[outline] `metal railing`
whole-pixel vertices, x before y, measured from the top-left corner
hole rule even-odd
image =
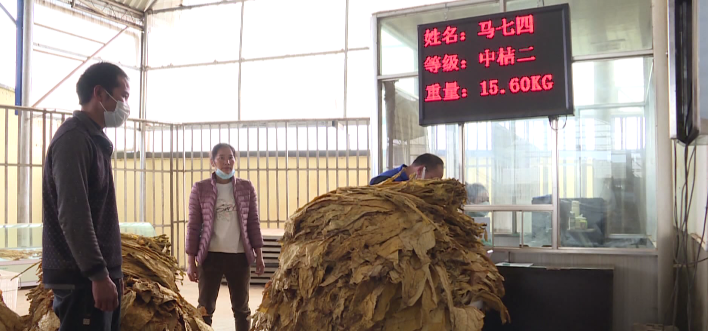
[[[262,228],[282,228],[289,215],[315,197],[340,187],[366,184],[370,177],[370,120],[363,118],[344,119],[282,120],[197,123],[170,123],[131,119],[122,127],[104,130],[114,146],[112,164],[120,222],[150,222],[159,234],[167,234],[172,238],[175,257],[184,265],[184,251],[189,195],[195,182],[209,178],[212,168],[209,156],[213,145],[223,142],[231,144],[236,150],[236,176],[250,180],[256,188]],[[0,224],[42,223],[42,174],[47,151],[57,129],[72,114],[68,112],[0,105],[0,203],[5,211]],[[7,233],[0,234],[0,247],[41,247],[41,236],[18,232],[15,239]],[[23,133],[27,136],[27,148],[21,145]],[[23,179],[28,183],[22,187]]]

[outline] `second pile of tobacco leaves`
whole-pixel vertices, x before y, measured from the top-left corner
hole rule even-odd
[[[485,229],[459,210],[467,197],[464,186],[456,180],[412,180],[401,184],[389,181],[376,186],[343,188],[318,197],[296,212],[287,223],[284,237],[279,269],[265,289],[262,303],[254,317],[253,331],[326,330],[482,330],[484,313],[471,304],[481,300],[488,309],[499,310],[504,323],[510,318],[500,298],[504,295],[503,278],[487,255],[480,238]]]

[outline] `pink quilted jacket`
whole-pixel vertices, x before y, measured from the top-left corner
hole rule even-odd
[[[189,201],[189,219],[187,227],[186,246],[186,253],[191,256],[196,256],[197,265],[201,265],[207,256],[211,238],[215,216],[215,205],[217,198],[216,176],[212,173],[212,178],[195,183],[192,189]],[[241,225],[241,240],[249,264],[253,264],[255,260],[255,254],[254,249],[263,247],[263,241],[260,229],[260,225],[255,188],[250,181],[233,177],[234,193],[237,210],[240,216],[239,221]]]

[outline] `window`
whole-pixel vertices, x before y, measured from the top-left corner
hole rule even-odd
[[[573,53],[574,56],[652,49],[651,0],[598,0],[594,1],[578,0],[545,0],[543,4],[547,6],[565,3],[569,3],[571,14],[571,26]]]
[[[654,135],[655,111],[653,105],[653,83],[650,79],[653,63],[651,58],[637,58],[579,63],[573,67],[590,67],[595,79],[582,80],[576,77],[575,95],[584,90],[595,91],[589,104],[576,106],[576,118],[568,119],[565,129],[559,129],[559,183],[561,235],[561,242],[563,246],[600,247],[632,247],[653,248],[656,237],[656,218],[651,201],[655,201],[656,190],[648,190],[654,185],[653,161],[647,155],[654,155],[654,146],[646,141]],[[573,217],[583,223],[573,224]]]
[[[374,13],[399,9],[448,2],[452,2],[449,0],[348,0],[349,4],[349,48],[368,47],[372,44],[371,29],[371,20]]]
[[[345,29],[345,1],[321,0],[306,0],[300,1],[280,0],[245,1],[244,13],[243,40],[243,58],[255,58],[341,50],[344,49]]]
[[[45,5],[35,4],[35,20],[34,51],[32,57],[32,75],[31,106],[43,98],[36,106],[42,108],[54,108],[64,110],[75,110],[79,108],[78,97],[76,93],[76,83],[83,72],[91,65],[103,61],[111,62],[120,66],[127,73],[131,89],[131,95],[128,102],[131,109],[130,118],[138,118],[140,97],[139,44],[138,31],[129,28],[120,33],[123,28],[96,17],[72,11],[65,7],[49,3]],[[113,38],[116,38],[92,59],[82,65],[83,61]],[[75,72],[67,77],[71,72],[78,68]]]
[[[0,12],[0,47],[3,51],[0,54],[0,84],[11,89],[15,86],[16,52],[16,29],[14,21],[17,11],[17,1],[11,0],[0,0],[0,4],[10,13],[12,17],[7,17],[4,12]]]
[[[151,92],[147,96],[147,119],[156,121],[185,122],[225,121],[238,119],[238,64],[225,64],[221,65],[199,66],[182,68],[150,70],[147,82],[147,90]]]
[[[497,2],[474,5],[435,10],[424,13],[390,17],[380,20],[380,73],[384,75],[417,72],[417,45],[418,40],[417,33],[417,25],[427,23],[495,13],[501,8]]]
[[[343,117],[344,72],[343,68],[344,60],[343,54],[336,54],[261,61],[246,62],[242,64],[242,71],[241,115],[243,120],[283,119],[290,118],[339,118]]]
[[[174,120],[180,122],[188,122],[317,118],[338,118],[347,117],[371,117],[375,112],[374,87],[374,58],[369,47],[371,42],[368,24],[361,30],[353,30],[354,16],[359,23],[371,17],[371,10],[404,7],[408,2],[396,0],[372,1],[334,0],[309,0],[297,3],[285,0],[259,0],[240,3],[211,5],[203,7],[159,11],[148,18],[148,32],[149,52],[147,117],[153,120]],[[350,7],[350,40],[366,41],[349,45],[352,51],[345,50],[345,21],[347,2]],[[170,8],[212,2],[208,0],[186,1],[182,3],[172,2],[160,3],[154,8]],[[185,109],[200,109],[200,111],[181,111]],[[180,82],[183,86],[177,86],[171,82]],[[176,97],[175,88],[181,92]]]
[[[459,149],[459,125],[442,125],[423,128],[418,125],[418,78],[408,78],[395,81],[388,81],[382,82],[383,89],[381,93],[384,112],[382,127],[383,138],[382,145],[384,170],[391,169],[403,164],[409,164],[418,156],[425,153],[432,153],[441,157],[445,163],[445,177],[460,178],[459,166],[460,162]]]
[[[655,248],[657,222],[654,210],[656,200],[654,83],[652,79],[651,36],[651,6],[648,0],[604,1],[604,6],[577,0],[571,2],[573,56],[589,56],[616,52],[648,50],[646,56],[593,61],[581,61],[573,64],[575,117],[559,118],[556,128],[547,118],[489,122],[465,123],[463,133],[464,149],[461,176],[448,167],[446,177],[463,177],[469,191],[484,192],[478,196],[467,196],[471,200],[467,213],[490,225],[489,235],[495,246],[517,247],[521,245],[535,247],[551,247],[554,230],[559,234],[559,246],[588,247]],[[379,81],[381,92],[382,166],[384,170],[405,162],[424,152],[439,153],[447,159],[453,155],[460,133],[457,125],[422,127],[418,126],[418,95],[417,72],[417,24],[493,13],[499,10],[499,3],[482,3],[456,8],[455,12],[438,9],[379,19],[380,38],[379,70],[382,75],[405,74],[395,80],[385,78]],[[506,2],[507,11],[537,7],[537,1],[511,0]],[[559,229],[553,229],[554,174],[557,175]],[[546,0],[545,6],[563,2]],[[473,206],[488,202],[490,207]]]
[[[241,17],[241,4],[221,5],[160,13],[149,16],[149,31],[148,64],[152,67],[237,60],[239,52]]]

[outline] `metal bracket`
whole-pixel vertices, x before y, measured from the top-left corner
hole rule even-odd
[[[143,31],[143,20],[145,13],[120,4],[102,0],[73,0],[71,3],[72,8],[92,14],[98,15],[117,23],[124,24]]]

